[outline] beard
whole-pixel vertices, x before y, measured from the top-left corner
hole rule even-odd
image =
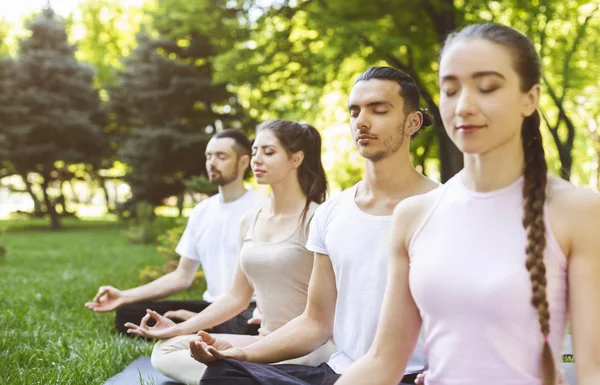
[[[375,163],[380,161],[394,154],[401,148],[404,143],[405,139],[405,126],[406,118],[405,118],[394,134],[388,137],[383,139],[383,149],[374,153],[363,157]]]
[[[237,179],[238,175],[238,171],[234,171],[228,174],[225,174],[220,171],[216,170],[211,170],[211,172],[215,174],[211,177],[210,173],[208,174],[209,180],[212,184],[219,186],[227,185]]]

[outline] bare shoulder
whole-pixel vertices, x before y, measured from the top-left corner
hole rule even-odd
[[[424,220],[426,215],[437,201],[442,193],[443,187],[437,184],[432,183],[429,190],[421,194],[409,197],[401,201],[394,210],[392,221],[392,227],[403,234],[403,240],[406,241],[411,238],[414,232]]]
[[[561,221],[575,222],[588,219],[593,220],[597,223],[600,219],[600,194],[589,188],[576,186],[564,180],[554,176],[550,176],[548,180],[548,202],[552,211],[556,213]]]
[[[548,201],[551,225],[556,236],[566,255],[570,255],[575,251],[587,245],[597,245],[600,239],[597,235],[597,230],[600,226],[600,194],[589,188],[575,186],[568,182],[553,176],[548,179]]]

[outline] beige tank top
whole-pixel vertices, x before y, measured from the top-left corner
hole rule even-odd
[[[308,285],[313,265],[313,253],[305,249],[310,221],[319,204],[312,202],[308,208],[304,222],[288,237],[282,241],[267,243],[254,240],[254,228],[260,209],[254,211],[240,250],[240,265],[242,270],[255,290],[257,305],[263,317],[259,335],[264,336],[274,331],[302,313],[305,309],[307,299]]]

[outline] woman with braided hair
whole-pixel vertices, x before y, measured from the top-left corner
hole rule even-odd
[[[429,370],[424,382],[428,385],[552,385],[557,383],[557,366],[561,355],[567,320],[571,324],[579,385],[600,385],[600,236],[600,196],[592,191],[574,186],[547,173],[537,108],[540,95],[540,60],[531,41],[519,32],[499,24],[471,25],[448,37],[441,53],[439,71],[441,116],[447,133],[464,155],[464,169],[440,188],[424,195],[408,198],[397,206],[393,217],[387,289],[375,341],[370,351],[343,376],[338,384],[398,384],[422,325]]]

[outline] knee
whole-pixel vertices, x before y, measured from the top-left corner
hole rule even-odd
[[[169,371],[168,353],[167,349],[167,344],[168,340],[159,340],[155,345],[152,352],[151,357],[151,363],[154,368],[160,372],[164,374]]]

